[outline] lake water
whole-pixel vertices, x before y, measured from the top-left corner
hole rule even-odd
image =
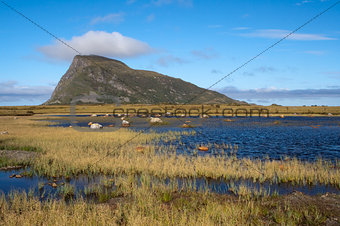
[[[167,125],[151,126],[146,118],[134,118],[130,119],[132,123],[131,130],[150,132],[155,131],[160,133],[171,131],[194,131],[195,135],[184,135],[175,140],[156,140],[153,144],[166,146],[173,145],[177,147],[176,153],[180,154],[219,155],[228,153],[231,149],[221,148],[221,144],[238,145],[237,156],[241,158],[244,157],[265,159],[267,156],[271,159],[278,159],[286,157],[295,157],[302,160],[313,161],[320,157],[334,162],[339,160],[340,154],[340,119],[335,117],[288,117],[284,118],[274,117],[267,118],[249,117],[229,118],[229,122],[222,118],[211,118],[207,119],[193,118],[163,118]],[[312,185],[296,185],[289,183],[260,183],[249,180],[230,181],[201,178],[192,179],[188,178],[162,179],[153,178],[152,186],[174,182],[180,187],[187,186],[196,191],[207,191],[223,194],[231,194],[231,188],[243,185],[251,189],[260,189],[270,194],[276,193],[281,195],[296,191],[300,191],[308,195],[323,194],[327,192],[340,194],[339,187],[318,184]],[[59,199],[64,186],[71,186],[75,192],[74,196],[79,195],[88,199],[84,191],[88,186],[98,185],[106,177],[100,175],[86,176],[86,175],[74,177],[70,179],[60,178],[59,179],[34,176],[19,178],[9,178],[13,174],[22,174],[24,169],[16,170],[0,171],[0,192],[7,194],[12,190],[23,190],[27,192],[34,188],[34,194],[42,199],[52,196]],[[111,117],[97,117],[81,116],[75,117],[76,122],[70,121],[70,117],[63,115],[47,121],[53,122],[53,127],[69,127],[70,125],[88,128],[88,122],[98,122],[109,129],[108,125],[115,125],[115,129],[120,127],[120,119]],[[197,152],[197,145],[210,145],[208,152]],[[189,120],[193,128],[181,128],[182,124]],[[56,189],[51,186],[54,181],[59,185]],[[103,189],[116,189],[112,181],[112,187]],[[106,132],[105,128],[101,130],[95,132]],[[141,179],[137,177],[137,181]]]
[[[162,140],[155,144],[162,145],[177,145],[177,153],[192,154],[197,150],[197,145],[212,145],[210,149],[206,152],[197,154],[204,155],[218,155],[229,151],[219,147],[223,144],[234,145],[238,145],[237,156],[241,158],[245,157],[265,159],[267,156],[271,159],[280,159],[286,157],[295,157],[302,160],[314,161],[319,158],[334,161],[339,160],[340,156],[340,118],[334,117],[287,117],[283,118],[275,117],[266,118],[262,117],[248,117],[228,118],[233,121],[226,122],[224,118],[211,118],[207,119],[193,118],[161,118],[169,124],[149,127],[151,126],[145,118],[131,118],[132,125],[129,129],[138,131],[142,130],[146,132],[153,131],[159,132],[176,131],[195,131],[196,135],[182,136],[177,140],[168,141]],[[88,122],[98,122],[104,126],[115,125],[115,129],[120,126],[120,119],[111,117],[98,117],[78,116],[75,123],[71,123],[70,118],[63,116],[60,119],[48,120],[56,124],[50,126],[56,126],[69,127],[70,125],[88,128]],[[181,125],[188,120],[194,128],[181,128]],[[101,129],[99,132],[106,131]]]

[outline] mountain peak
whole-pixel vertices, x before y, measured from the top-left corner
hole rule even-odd
[[[129,67],[124,63],[120,61],[96,55],[78,55],[74,57],[71,65],[67,71],[62,77],[49,100],[45,104],[70,104],[76,96],[80,103],[112,103],[113,100],[103,100],[102,96],[110,96],[120,100],[121,103],[142,104],[158,104],[162,103],[177,104],[188,104],[219,103],[230,104],[234,103],[238,104],[242,103],[217,92],[203,89],[183,80],[164,75],[151,71],[139,70],[135,70]]]

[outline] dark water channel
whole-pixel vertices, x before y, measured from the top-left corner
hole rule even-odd
[[[73,177],[68,179],[64,178],[52,178],[40,177],[36,175],[25,176],[25,172],[30,170],[20,169],[18,170],[12,170],[0,171],[0,193],[9,194],[14,190],[19,191],[24,191],[28,193],[31,191],[42,200],[49,198],[65,198],[65,193],[68,198],[79,198],[80,196],[86,199],[97,199],[93,192],[89,192],[89,188],[98,186],[100,193],[108,193],[116,190],[115,180],[113,176],[91,175],[93,176],[82,175]],[[294,191],[299,191],[309,195],[314,195],[330,193],[340,194],[340,189],[335,186],[319,184],[307,185],[295,185],[291,183],[275,183],[265,182],[261,183],[250,180],[229,180],[217,179],[195,178],[187,178],[163,179],[151,177],[150,186],[164,185],[169,187],[174,186],[180,190],[201,191],[203,192],[208,191],[212,193],[225,194],[238,194],[238,190],[240,186],[246,187],[251,190],[255,190],[271,195],[275,194],[279,195],[288,194]],[[134,180],[139,186],[144,177],[136,176]],[[9,178],[14,174],[24,176],[20,178]],[[57,186],[55,187],[51,186],[54,182]]]

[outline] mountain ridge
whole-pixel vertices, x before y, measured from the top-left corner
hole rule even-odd
[[[69,104],[76,99],[77,103],[89,104],[104,103],[115,103],[118,101],[124,104],[159,104],[163,103],[174,104],[245,104],[245,102],[237,101],[215,91],[207,90],[185,81],[181,79],[162,74],[152,71],[132,69],[124,63],[117,60],[95,55],[76,55],[70,66],[59,82],[52,94],[50,99],[44,103],[44,105],[63,104]]]

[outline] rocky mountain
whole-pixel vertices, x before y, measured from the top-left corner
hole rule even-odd
[[[115,60],[99,56],[91,55],[86,56],[82,55],[74,56],[72,64],[67,71],[62,77],[49,100],[43,104],[49,105],[56,104],[68,104],[76,100],[77,104],[84,103],[116,103],[118,99],[120,103],[149,104],[158,104],[162,103],[177,104],[206,104],[210,103],[229,104],[240,104],[244,103],[230,98],[224,95],[214,91],[206,90],[183,80],[160,74],[152,71],[140,70],[134,70],[122,62]]]

